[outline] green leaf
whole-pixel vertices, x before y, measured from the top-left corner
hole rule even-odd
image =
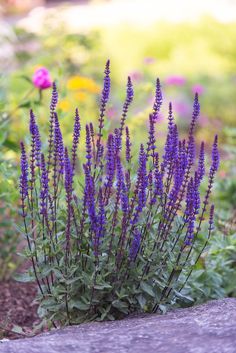
[[[14,325],[12,329],[11,329],[14,333],[21,334],[25,335],[23,331],[22,327],[18,326],[19,325]]]
[[[21,108],[30,108],[31,105],[31,101],[28,100],[22,103],[17,107]]]
[[[151,285],[147,284],[147,283],[142,281],[140,284],[141,289],[146,293],[153,297],[155,297],[155,294]]]
[[[144,308],[146,304],[146,298],[141,294],[137,296],[137,299],[139,304],[142,309],[144,309]]]
[[[115,300],[112,302],[112,306],[114,307],[123,313],[127,314],[128,312],[128,304],[119,300]]]
[[[166,306],[162,304],[161,303],[158,307],[162,314],[165,314],[167,311],[167,306]]]
[[[176,301],[181,305],[184,306],[191,306],[194,304],[194,300],[191,297],[187,296],[186,296],[175,290],[174,289],[174,293],[177,299]]]
[[[90,307],[90,305],[88,304],[83,303],[82,301],[76,300],[71,300],[69,303],[69,307],[71,308],[75,308],[82,311],[87,311]]]
[[[112,289],[112,286],[106,283],[102,283],[104,284],[96,284],[94,287],[94,289],[100,290],[107,289]]]
[[[16,274],[12,277],[17,281],[25,283],[35,281],[35,277],[34,275],[27,272],[25,273]]]

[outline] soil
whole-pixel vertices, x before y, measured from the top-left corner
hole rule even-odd
[[[32,332],[33,327],[40,322],[40,320],[37,314],[37,305],[33,302],[35,298],[37,292],[37,288],[35,284],[24,283],[20,283],[13,280],[8,281],[0,283],[0,338],[8,338],[12,339],[17,338],[22,338],[22,335],[11,332],[14,325],[20,326],[24,332],[28,334]]]

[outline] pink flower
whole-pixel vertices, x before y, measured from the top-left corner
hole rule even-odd
[[[109,109],[108,107],[107,114],[108,119],[109,118],[113,118],[115,115],[116,111],[114,107],[110,107]]]
[[[188,104],[187,104],[183,101],[177,101],[173,102],[173,107],[174,111],[176,111],[179,115],[183,115],[185,116],[189,114],[190,112],[190,110]]]
[[[172,75],[172,76],[167,77],[165,81],[167,83],[165,84],[180,86],[184,85],[186,82],[186,81],[185,77],[176,75]]]
[[[42,67],[38,69],[34,72],[33,78],[32,76],[32,81],[35,87],[39,88],[41,90],[46,89],[52,86],[52,81],[49,72],[45,67]]]
[[[200,95],[204,93],[205,88],[200,84],[196,84],[192,86],[192,91],[194,94],[197,93]]]
[[[151,65],[149,64],[154,64],[156,61],[156,59],[152,57],[147,57],[145,58],[144,59],[144,64]]]
[[[130,72],[129,76],[130,76],[132,81],[140,81],[142,78],[142,74],[138,71],[132,71],[134,72]]]

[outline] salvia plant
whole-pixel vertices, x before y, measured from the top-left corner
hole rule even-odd
[[[39,309],[40,315],[55,325],[72,324],[90,320],[116,319],[133,312],[152,312],[162,310],[184,297],[180,292],[192,271],[193,266],[206,246],[213,228],[214,206],[209,204],[214,178],[219,165],[219,156],[216,135],[212,149],[212,160],[209,171],[205,177],[205,149],[203,141],[197,154],[194,133],[200,110],[197,93],[194,100],[193,112],[187,139],[181,139],[173,116],[171,103],[169,104],[168,127],[166,141],[162,152],[156,150],[156,129],[162,101],[162,94],[159,79],[157,79],[154,104],[149,117],[149,129],[145,142],[141,143],[137,159],[132,153],[130,134],[126,119],[134,94],[131,80],[128,76],[126,96],[119,125],[113,132],[105,134],[104,124],[106,109],[110,94],[110,64],[108,60],[105,67],[104,86],[101,94],[100,111],[97,131],[92,123],[85,125],[85,147],[79,147],[81,136],[81,124],[78,108],[75,112],[72,142],[70,146],[64,145],[59,118],[56,111],[58,95],[55,83],[53,85],[49,122],[49,134],[46,153],[41,141],[40,132],[33,112],[31,109],[29,127],[31,139],[30,152],[21,141],[21,172],[19,185],[23,223],[22,229],[28,244],[24,255],[31,260],[32,266],[29,270],[27,279],[36,281],[39,289],[38,299],[40,303]],[[208,185],[204,197],[200,196],[199,188],[204,178],[208,179]],[[208,225],[203,227],[205,217]],[[85,151],[82,156],[78,149]]]

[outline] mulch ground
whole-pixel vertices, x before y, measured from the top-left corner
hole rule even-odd
[[[0,282],[0,338],[9,338],[13,339],[22,337],[22,335],[16,334],[10,331],[15,324],[21,327],[26,334],[32,332],[33,326],[39,323],[40,321],[37,314],[37,304],[33,303],[37,292],[36,284],[20,283],[12,280],[5,282]]]

